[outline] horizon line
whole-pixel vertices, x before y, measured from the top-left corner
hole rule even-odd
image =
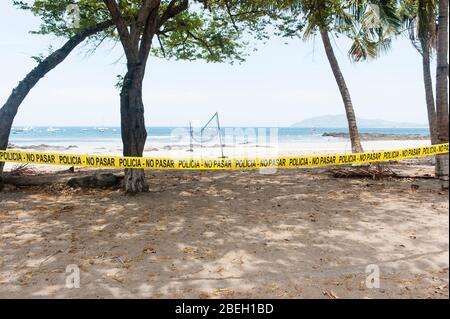
[[[27,127],[36,128],[121,128],[121,125],[115,126],[107,125],[103,126],[97,125],[63,125],[59,126],[51,125],[43,125],[15,125],[11,128],[29,128]],[[290,128],[294,129],[299,128],[315,129],[328,128],[343,128],[348,129],[348,126],[297,126],[293,125],[289,126],[253,126],[251,125],[247,126],[241,125],[239,126],[222,126],[222,128]],[[417,126],[359,126],[359,128],[373,128],[377,129],[388,128],[400,128],[405,129],[412,128],[428,128],[428,124],[419,124],[418,122]],[[146,128],[189,128],[189,126],[181,126],[173,125],[175,126],[165,125],[152,125],[150,126],[146,126]]]

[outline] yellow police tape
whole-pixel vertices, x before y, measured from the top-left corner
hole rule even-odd
[[[86,167],[115,168],[155,169],[160,170],[242,170],[268,168],[296,168],[355,164],[387,161],[449,153],[449,143],[437,145],[396,150],[381,151],[353,154],[337,154],[310,156],[293,156],[273,158],[258,158],[252,159],[248,158],[228,159],[199,159],[189,158],[181,159],[159,158],[122,157],[118,156],[102,156],[59,154],[32,152],[0,151],[0,162],[7,162]]]

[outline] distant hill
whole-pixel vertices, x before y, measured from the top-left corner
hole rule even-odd
[[[348,127],[347,120],[345,115],[325,115],[327,116],[322,116],[306,119],[298,123],[293,124],[291,127],[318,128],[343,128]],[[364,119],[360,118],[357,120],[359,128],[423,128],[427,127],[427,124],[410,123],[389,121],[376,119]]]

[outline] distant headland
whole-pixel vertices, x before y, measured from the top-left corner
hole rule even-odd
[[[348,123],[345,115],[324,115],[326,116],[321,116],[309,118],[294,124],[290,127],[297,128],[340,128],[347,127]],[[428,124],[418,123],[396,122],[377,119],[368,119],[358,118],[358,127],[363,128],[426,128]]]

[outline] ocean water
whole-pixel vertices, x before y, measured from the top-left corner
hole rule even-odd
[[[228,148],[227,155],[244,155],[243,150],[251,148],[259,148],[260,153],[265,149],[277,149],[280,153],[287,154],[309,153],[325,151],[339,151],[346,152],[350,151],[350,143],[348,139],[321,136],[326,132],[338,132],[345,133],[349,130],[342,128],[272,128],[266,127],[222,128],[220,136],[217,129],[212,127],[205,130],[202,138],[201,130],[194,127],[191,139],[190,129],[186,127],[149,127],[146,145],[146,152],[164,156],[185,156],[193,143],[194,155],[204,156],[208,155],[215,156],[220,154],[220,145],[224,145]],[[119,127],[14,127],[9,142],[18,148],[27,148],[31,150],[46,151],[64,150],[74,153],[112,154],[120,154],[122,150],[121,131]],[[428,130],[424,128],[361,128],[360,133],[377,133],[399,135],[409,134],[422,135],[428,135]],[[412,147],[419,144],[427,144],[427,141],[391,141],[374,141],[365,143],[368,149],[376,149],[394,147]]]

